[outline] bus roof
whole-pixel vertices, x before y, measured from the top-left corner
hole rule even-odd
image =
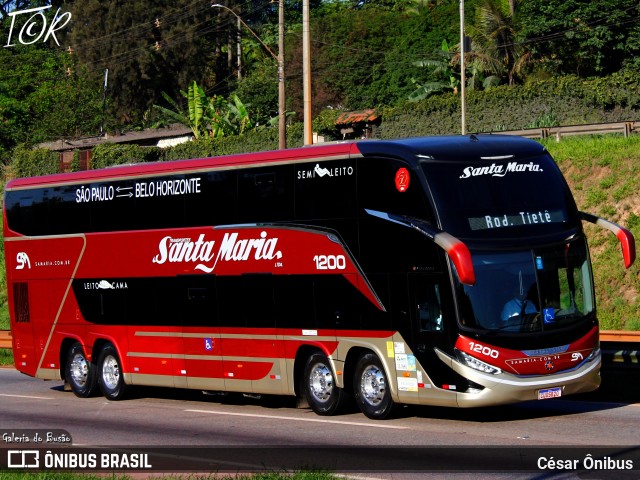
[[[322,158],[326,159],[347,157],[353,153],[358,153],[354,142],[340,142],[315,146],[270,151],[229,155],[205,158],[189,159],[161,162],[136,163],[127,165],[120,165],[107,168],[68,173],[62,173],[36,177],[20,178],[15,179],[8,183],[5,190],[57,184],[69,184],[108,179],[117,179],[123,177],[168,174],[176,172],[192,172],[219,167],[246,167],[272,163],[284,163]]]
[[[357,146],[360,152],[365,156],[370,153],[381,155],[412,157],[417,156],[424,158],[432,157],[441,160],[455,159],[476,160],[506,157],[520,158],[540,154],[546,150],[539,142],[521,137],[510,135],[477,134],[463,136],[459,135],[409,138],[396,140],[369,142],[359,142]]]
[[[457,135],[409,138],[390,140],[359,140],[316,145],[291,149],[229,155],[214,157],[160,162],[140,163],[116,166],[108,168],[15,179],[8,183],[5,190],[10,190],[44,185],[69,184],[126,177],[164,174],[176,172],[186,172],[225,167],[245,167],[273,163],[303,162],[310,160],[340,158],[355,156],[381,155],[409,159],[417,156],[438,158],[443,160],[456,158],[479,159],[488,157],[495,158],[505,155],[511,155],[517,158],[541,153],[545,149],[539,143],[516,136],[486,134],[461,136]]]

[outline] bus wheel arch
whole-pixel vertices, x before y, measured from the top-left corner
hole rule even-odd
[[[354,397],[358,406],[364,415],[372,419],[385,419],[389,417],[395,409],[396,405],[392,397],[392,388],[389,373],[385,370],[384,365],[377,354],[367,350],[358,357],[353,373],[353,385]]]
[[[115,346],[109,342],[104,342],[100,348],[97,362],[98,382],[100,389],[105,397],[110,400],[120,400],[126,397],[128,390],[124,377],[120,356]]]
[[[304,348],[299,351],[296,357],[296,373],[300,376],[296,376],[300,394],[308,403],[310,407],[316,414],[326,416],[335,414],[344,406],[346,396],[344,390],[337,385],[337,376],[326,354],[317,348]]]
[[[94,395],[97,389],[97,367],[95,363],[87,358],[84,348],[80,342],[74,339],[66,339],[61,348],[61,359],[65,358],[61,368],[64,372],[64,380],[69,385],[71,390],[77,397],[86,398]]]
[[[349,349],[345,358],[343,375],[344,381],[344,388],[352,397],[354,393],[354,382],[356,370],[356,367],[360,358],[367,353],[374,353],[370,349],[363,347],[357,347],[357,346]]]

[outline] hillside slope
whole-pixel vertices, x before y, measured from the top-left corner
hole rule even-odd
[[[601,216],[631,230],[640,246],[640,194],[638,190],[640,183],[640,136],[632,136],[626,139],[615,135],[564,138],[560,143],[549,139],[544,143],[565,175],[580,210]],[[638,261],[627,271],[623,265],[620,245],[615,235],[590,224],[584,224],[588,236],[595,280],[597,304],[602,329],[640,330],[640,270]]]

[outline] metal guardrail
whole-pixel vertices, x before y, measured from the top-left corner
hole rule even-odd
[[[493,133],[516,135],[533,139],[543,139],[555,137],[558,142],[562,137],[576,135],[587,135],[617,133],[624,135],[625,138],[634,133],[640,133],[640,121],[629,121],[623,122],[596,124],[550,127],[494,132]]]
[[[640,368],[640,332],[634,331],[600,331],[600,338],[603,366],[608,367],[631,368],[635,369]]]
[[[12,343],[11,332],[9,331],[0,330],[0,348],[9,349],[13,348],[12,347]]]

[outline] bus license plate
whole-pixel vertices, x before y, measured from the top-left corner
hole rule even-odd
[[[538,391],[538,400],[542,400],[554,398],[561,397],[561,389],[560,387],[556,387],[554,388],[546,389]]]

